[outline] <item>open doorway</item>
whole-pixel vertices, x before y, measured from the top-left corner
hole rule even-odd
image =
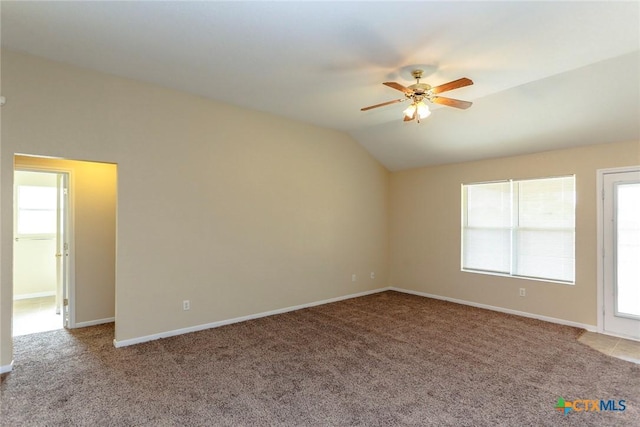
[[[56,223],[55,251],[51,252],[52,240],[48,241],[47,249],[49,289],[25,291],[19,288],[20,249],[17,244],[26,242],[45,246],[44,240],[20,240],[21,234],[15,230],[18,241],[14,241],[14,290],[15,302],[12,315],[14,334],[19,333],[21,310],[20,301],[31,302],[33,311],[46,311],[49,317],[55,316],[57,329],[63,325],[70,329],[115,322],[116,232],[117,200],[117,164],[63,159],[21,154],[15,154],[14,159],[14,173],[25,171],[39,174],[35,177],[55,176],[55,196],[48,190],[50,200],[55,198],[59,205],[56,212],[56,221],[63,219],[61,223]],[[49,211],[49,224],[53,224],[51,207],[39,205],[47,192],[43,190],[35,197],[30,214],[45,216],[45,211]],[[35,258],[25,258],[25,263],[30,274],[44,274],[44,267],[38,267]],[[16,176],[14,193],[16,208],[18,204],[20,177]],[[36,297],[38,292],[44,292],[46,300],[37,301],[33,298],[20,298],[25,295]],[[55,291],[51,286],[52,270],[56,274]],[[51,239],[51,232],[35,237]],[[14,217],[14,227],[19,227],[19,220]],[[54,186],[52,180],[46,186]],[[54,314],[57,309],[62,314]]]
[[[68,303],[68,283],[69,213],[68,187],[69,177],[67,172],[31,170],[20,170],[16,169],[14,173],[14,256],[13,281],[14,286],[13,317],[13,336],[59,329],[68,325],[69,318]]]

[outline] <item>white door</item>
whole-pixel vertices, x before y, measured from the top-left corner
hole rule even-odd
[[[603,253],[603,329],[605,333],[640,340],[640,168],[633,170],[606,173],[602,173],[603,199],[602,211]]]
[[[63,314],[63,327],[69,327],[69,292],[68,281],[69,259],[68,217],[67,213],[68,209],[68,173],[57,173],[57,200],[56,223],[56,270],[57,292],[57,301],[56,312]]]

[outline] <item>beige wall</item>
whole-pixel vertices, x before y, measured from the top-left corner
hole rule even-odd
[[[75,323],[92,322],[113,318],[115,314],[116,194],[117,182],[117,166],[113,164],[78,161],[22,156],[15,156],[15,168],[44,168],[70,172],[71,178],[70,186],[73,209],[73,239],[71,252],[74,256],[73,270],[75,297],[72,301],[74,305]]]
[[[640,144],[635,142],[592,146],[521,156],[417,169],[395,173],[391,177],[390,285],[429,294],[483,304],[590,325],[597,325],[596,286],[596,169],[640,164]],[[494,276],[460,271],[461,211],[461,184],[495,180],[566,175],[576,174],[577,205],[576,210],[576,277],[575,286],[539,281]],[[519,297],[518,290],[526,287],[526,297]]]
[[[18,53],[2,51],[2,93],[8,100],[2,111],[2,256],[0,341],[2,345],[0,365],[11,362],[10,334],[11,242],[11,163],[14,152],[114,163],[118,165],[117,271],[116,276],[116,340],[123,340],[380,288],[388,283],[388,172],[345,133],[332,131],[254,111],[243,110],[195,96],[69,66]],[[191,300],[191,311],[182,311],[183,299]],[[377,272],[374,281],[368,277],[371,271]],[[359,275],[356,282],[350,281],[353,273]]]
[[[57,282],[56,273],[56,241],[55,237],[36,239],[22,239],[14,242],[13,253],[14,253],[13,274],[13,287],[14,299],[39,297],[47,294],[52,296],[56,295],[56,286]]]

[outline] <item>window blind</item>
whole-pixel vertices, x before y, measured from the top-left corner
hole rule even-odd
[[[554,280],[573,283],[575,272],[575,176],[560,177],[473,184],[463,185],[462,269],[534,278]]]

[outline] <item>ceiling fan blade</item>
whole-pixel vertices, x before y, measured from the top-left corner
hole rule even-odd
[[[405,101],[407,99],[405,98],[401,98],[403,99],[399,99],[386,102],[370,106],[362,108],[361,107],[361,111],[365,111],[376,108],[384,106],[389,105],[396,103]]]
[[[410,89],[398,83],[394,82],[384,82],[383,84],[387,86],[400,91],[408,95],[413,95],[413,91]]]
[[[431,88],[431,93],[436,94],[448,91],[467,86],[472,85],[473,81],[467,78],[461,78],[456,80]]]
[[[469,108],[472,104],[472,102],[459,100],[450,98],[434,96],[431,99],[432,102],[443,105],[447,106],[461,109],[465,109]]]

